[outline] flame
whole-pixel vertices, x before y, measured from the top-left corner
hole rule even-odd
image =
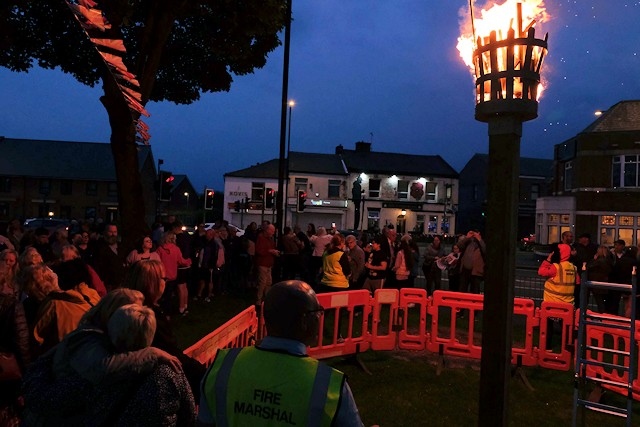
[[[489,40],[491,32],[495,31],[497,40],[505,40],[510,29],[515,30],[515,37],[525,37],[529,28],[534,27],[549,20],[549,16],[545,9],[544,0],[507,0],[499,5],[494,3],[485,4],[477,14],[478,7],[474,7],[474,15],[472,20],[469,11],[465,8],[461,10],[461,26],[457,46],[460,56],[469,68],[473,75],[477,76],[476,64],[474,62],[474,53],[477,47],[477,40],[480,39],[482,44],[486,44]],[[503,65],[507,60],[503,57],[506,50],[499,50],[498,69],[493,71],[504,71]],[[516,69],[521,65],[521,57],[523,53],[516,49],[514,50]],[[543,91],[542,83],[538,88],[538,98]],[[541,52],[534,52],[534,57],[540,58]],[[490,68],[485,65],[485,70]]]

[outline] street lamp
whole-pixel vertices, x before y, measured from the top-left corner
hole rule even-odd
[[[489,164],[486,238],[487,242],[482,332],[482,347],[478,426],[506,426],[508,422],[508,387],[510,379],[513,305],[515,277],[515,264],[520,146],[523,122],[537,117],[541,65],[547,52],[547,35],[544,40],[535,38],[535,24],[544,21],[546,17],[541,0],[526,3],[511,0],[482,12],[482,19],[474,19],[472,2],[470,4],[473,51],[471,59],[475,77],[476,97],[475,119],[489,124]]]
[[[287,208],[288,204],[288,189],[290,177],[289,175],[290,171],[290,154],[291,132],[292,109],[295,105],[295,100],[288,100],[288,132],[287,145],[286,168],[286,176],[284,198],[284,219],[286,223]]]
[[[183,194],[186,198],[186,203],[187,207],[189,206],[189,202],[190,194],[188,192],[184,192]]]

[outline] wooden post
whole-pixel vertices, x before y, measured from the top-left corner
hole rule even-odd
[[[513,302],[515,275],[515,264],[520,145],[522,130],[522,120],[516,116],[499,116],[489,122],[489,164],[486,236],[483,236],[487,246],[484,291],[484,305],[482,323],[482,346],[478,425],[495,427],[508,425],[508,407],[511,358]]]

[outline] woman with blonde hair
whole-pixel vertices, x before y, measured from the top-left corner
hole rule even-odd
[[[97,387],[119,383],[131,384],[153,372],[159,364],[168,365],[172,370],[180,371],[179,362],[176,358],[157,348],[138,345],[128,351],[119,353],[110,338],[110,329],[114,324],[109,321],[122,306],[141,305],[144,297],[140,292],[131,289],[121,288],[110,292],[83,316],[77,329],[65,337],[59,345],[36,361],[25,378],[25,420],[27,425],[108,425],[113,411],[103,411],[104,407],[97,404],[101,394],[96,392]],[[147,310],[147,318],[151,315]]]
[[[76,328],[82,317],[89,309],[97,304],[100,298],[96,291],[88,287],[87,283],[80,283],[64,291],[60,289],[57,275],[43,264],[28,267],[25,271],[24,278],[24,290],[30,297],[39,302],[37,313],[31,324],[35,341],[39,344],[39,352],[43,353],[61,341],[65,336]]]
[[[153,260],[148,261],[141,261],[133,265],[129,273],[124,286],[141,292],[144,296],[144,305],[152,309],[156,317],[157,326],[155,336],[152,345],[163,350],[177,357],[181,362],[197,401],[199,397],[200,383],[206,369],[201,363],[185,355],[179,347],[169,318],[163,311],[158,303],[165,289],[165,269],[163,263]]]

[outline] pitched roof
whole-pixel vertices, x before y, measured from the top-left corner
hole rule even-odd
[[[381,152],[342,149],[342,156],[349,172],[382,173],[401,175],[429,176],[448,177],[457,178],[458,174],[440,155],[421,155]]]
[[[110,143],[96,143],[22,139],[0,138],[0,174],[7,176],[22,176],[36,178],[46,178],[105,181],[116,181],[116,175]],[[141,169],[147,157],[152,154],[149,146],[138,146],[138,167]]]
[[[554,173],[553,168],[554,160],[550,159],[546,159],[525,157],[520,157],[520,176],[541,177],[552,178]],[[484,169],[488,169],[489,159],[489,154],[477,153],[465,164],[465,168],[468,166],[477,168],[481,165]]]
[[[311,174],[334,175],[347,175],[348,173],[338,155],[332,154],[306,153],[300,152],[290,152],[290,161],[289,168],[291,172],[302,172]],[[269,178],[278,179],[279,164],[278,159],[273,159],[263,163],[258,163],[253,166],[224,174],[225,176],[242,177]]]
[[[621,101],[611,107],[602,113],[602,115],[586,128],[582,131],[583,133],[602,132],[629,131],[640,131],[640,100],[629,100],[625,101]]]

